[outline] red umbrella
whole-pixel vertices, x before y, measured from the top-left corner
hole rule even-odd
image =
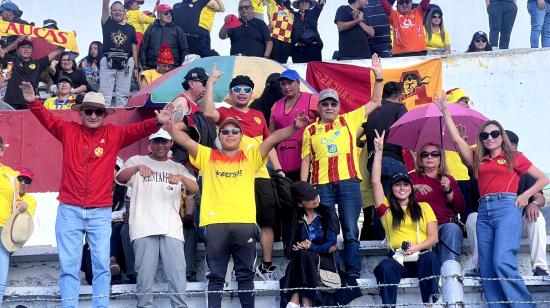
[[[410,150],[417,151],[426,143],[432,143],[439,144],[446,150],[456,151],[454,143],[450,135],[447,130],[443,116],[436,104],[433,103],[426,106],[416,108],[406,113],[396,122],[391,126],[388,137],[387,142],[393,144],[399,145]],[[463,107],[458,104],[454,103],[448,105],[448,111],[452,117],[456,125],[464,126],[466,135],[471,136],[465,141],[470,145],[475,144],[476,140],[473,136],[477,136],[480,128],[488,119],[487,117],[475,110]]]

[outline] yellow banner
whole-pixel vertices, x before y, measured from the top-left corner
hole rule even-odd
[[[66,31],[51,29],[46,29],[29,25],[21,24],[17,23],[0,21],[0,36],[8,36],[19,35],[29,36],[35,38],[42,38],[52,44],[63,47],[70,50],[70,51],[78,53],[78,48],[76,40],[76,35],[74,31]]]
[[[434,59],[410,66],[392,69],[383,69],[384,82],[394,81],[402,84],[403,88],[402,100],[409,111],[415,108],[432,102],[435,94],[441,95],[442,89],[442,65],[440,59]]]

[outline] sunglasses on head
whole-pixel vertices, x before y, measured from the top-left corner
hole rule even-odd
[[[441,155],[441,153],[437,151],[429,152],[424,151],[420,153],[420,157],[423,159],[430,157],[435,158],[439,158]]]
[[[99,117],[104,116],[106,112],[105,109],[83,109],[84,114],[87,116],[93,116],[91,115],[95,113],[95,115]]]
[[[240,128],[234,127],[236,128],[224,128],[220,130],[220,133],[225,136],[229,135],[229,134],[233,135],[237,135],[241,132]]]
[[[482,132],[479,134],[479,138],[483,141],[488,139],[490,135],[493,139],[495,139],[501,136],[501,132],[498,130],[494,130],[488,133],[486,132]]]
[[[252,92],[252,87],[248,86],[233,86],[235,87],[231,88],[232,92],[237,93],[244,93],[248,94]]]
[[[475,40],[476,43],[480,43],[481,42],[485,43],[488,41],[484,38],[479,38]]]
[[[330,107],[335,108],[339,105],[339,103],[335,101],[324,101],[319,103],[321,107],[326,108]]]
[[[30,185],[32,183],[32,179],[29,178],[24,176],[17,176],[17,180],[21,183],[22,183],[26,185]]]

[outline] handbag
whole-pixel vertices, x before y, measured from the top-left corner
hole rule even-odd
[[[403,265],[404,262],[414,262],[418,261],[419,256],[420,252],[418,251],[415,252],[411,254],[407,253],[406,252],[404,247],[402,248],[396,249],[394,255],[392,256],[394,260],[395,260],[402,265]],[[420,235],[418,222],[416,223],[417,239],[417,243],[420,243]],[[389,240],[388,243],[389,245]]]
[[[107,52],[106,55],[107,63],[109,68],[117,70],[122,70],[127,68],[128,66],[128,54],[123,52]]]
[[[337,271],[335,272],[325,269],[321,269],[321,256],[319,255],[318,271],[319,277],[319,286],[325,288],[329,288],[322,291],[329,293],[333,293],[337,291],[341,286],[341,278]],[[333,260],[336,269],[336,265],[332,256],[331,259]]]
[[[302,32],[300,36],[301,41],[307,45],[311,45],[315,44],[318,40],[318,35],[316,32],[309,28],[305,28]]]

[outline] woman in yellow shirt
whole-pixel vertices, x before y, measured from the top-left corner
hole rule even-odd
[[[438,8],[433,8],[428,14],[425,24],[424,30],[426,41],[427,48],[430,54],[451,54],[450,37],[448,31],[444,29],[443,16],[442,11]]]
[[[416,201],[412,183],[407,173],[400,173],[393,174],[391,180],[391,189],[385,197],[381,179],[384,133],[380,136],[376,130],[376,136],[374,140],[375,152],[371,176],[372,186],[376,211],[380,217],[388,240],[388,245],[391,250],[390,257],[381,261],[374,270],[374,274],[379,284],[398,284],[402,278],[417,277],[424,280],[419,285],[423,303],[427,304],[436,302],[438,292],[438,278],[427,279],[427,277],[440,276],[440,264],[439,257],[429,250],[438,242],[438,227],[437,220],[433,211],[428,203]],[[397,300],[397,287],[380,287],[380,294],[383,305],[395,305]]]

